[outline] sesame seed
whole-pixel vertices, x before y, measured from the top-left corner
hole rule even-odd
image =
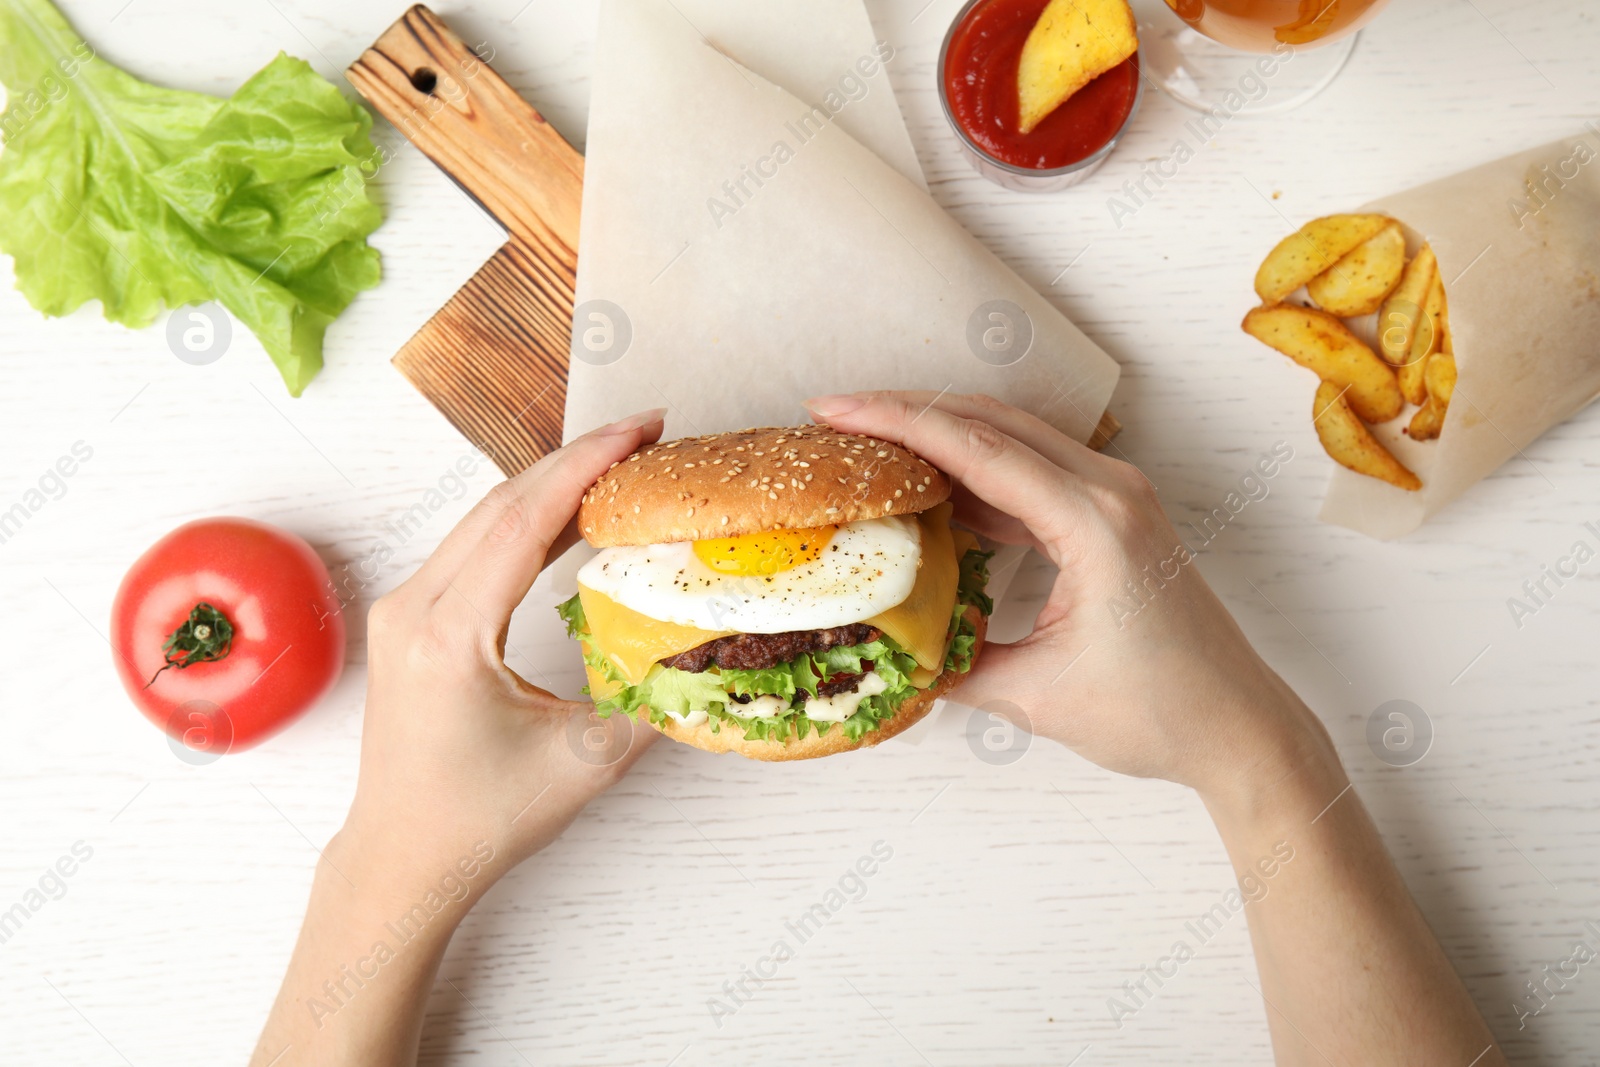
[[[923,485],[916,486],[916,491],[920,493],[925,492],[927,487]]]
[[[903,496],[903,490],[897,488],[894,493],[894,497],[898,499]]]
[[[633,505],[633,512],[636,514],[640,513],[641,509],[640,505]]]
[[[720,525],[725,526],[729,523],[729,516],[725,515],[720,518]]]

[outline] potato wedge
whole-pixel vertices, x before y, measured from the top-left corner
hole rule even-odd
[[[1441,432],[1445,414],[1445,407],[1430,396],[1423,405],[1416,411],[1407,428],[1408,433],[1414,440],[1428,440],[1437,438]]]
[[[1413,439],[1426,440],[1437,438],[1440,434],[1453,394],[1457,373],[1455,360],[1452,354],[1443,351],[1432,354],[1426,359],[1423,377],[1427,395],[1425,402],[1413,417],[1408,427],[1408,432]]]
[[[1306,283],[1309,294],[1318,307],[1340,318],[1364,316],[1378,311],[1384,301],[1400,282],[1405,264],[1405,240],[1398,223],[1391,223],[1371,238],[1357,246],[1329,268]]]
[[[1343,214],[1322,217],[1311,221],[1283,240],[1270,252],[1259,268],[1255,280],[1256,292],[1266,306],[1277,304],[1297,289],[1328,269],[1359,245],[1374,237],[1393,221],[1386,216],[1373,214]]]
[[[1385,422],[1397,416],[1404,404],[1394,371],[1335,317],[1316,309],[1281,305],[1276,307],[1251,309],[1242,323],[1244,331],[1318,374],[1320,378],[1348,391],[1348,405],[1367,423]]]
[[[1436,351],[1447,354],[1453,355],[1453,340],[1449,323],[1448,302],[1448,295],[1444,292],[1441,280],[1439,298],[1439,312],[1438,327],[1440,338]]]
[[[1018,65],[1019,131],[1025,135],[1068,98],[1103,73],[1128,59],[1138,49],[1137,24],[1127,0],[1050,0],[1026,39]]]
[[[1422,405],[1427,397],[1424,374],[1428,357],[1440,350],[1444,338],[1443,321],[1444,297],[1442,282],[1436,271],[1422,306],[1422,312],[1412,340],[1412,346],[1406,361],[1397,371],[1401,391],[1409,403]]]
[[[1453,354],[1444,351],[1431,355],[1426,364],[1424,374],[1425,384],[1430,400],[1447,407],[1452,398],[1457,376],[1457,366]]]
[[[1335,0],[1300,0],[1298,18],[1277,27],[1274,32],[1275,39],[1280,42],[1293,45],[1310,44],[1328,33],[1339,13],[1340,4]]]
[[[1378,323],[1380,347],[1383,356],[1392,365],[1398,367],[1405,363],[1409,355],[1422,308],[1437,271],[1437,261],[1430,246],[1424,245],[1406,267],[1399,284],[1383,305]]]
[[[1352,470],[1377,478],[1408,491],[1418,491],[1422,484],[1416,475],[1402,464],[1374,438],[1349,405],[1344,387],[1325,380],[1318,386],[1313,407],[1314,426],[1325,451],[1340,464]]]

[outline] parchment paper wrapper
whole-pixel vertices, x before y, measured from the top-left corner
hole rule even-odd
[[[809,45],[795,27],[823,21],[813,1],[768,4],[607,0],[602,4],[589,126],[573,350],[566,411],[568,437],[641,408],[668,406],[668,436],[810,421],[798,402],[809,395],[873,388],[985,391],[1035,412],[1079,440],[1088,440],[1120,374],[1116,363],[940,209],[883,145],[898,143],[865,108],[893,108],[895,126],[904,133],[881,57],[889,49],[866,34],[848,44]],[[795,50],[773,77],[807,95],[805,100],[748,68]],[[871,140],[887,162],[846,132]]]
[[[673,13],[720,52],[737,57],[745,66],[805,101],[823,101],[862,55],[872,55],[877,42],[863,0],[672,0]],[[926,190],[924,176],[896,100],[881,72],[869,79],[872,88],[834,118],[844,130],[917,185]],[[603,19],[601,33],[602,40],[608,30]]]
[[[1437,255],[1447,296],[1450,325],[1459,378],[1439,439],[1420,443],[1401,433],[1412,411],[1371,430],[1424,484],[1415,494],[1337,467],[1319,517],[1385,540],[1408,534],[1547,430],[1592,402],[1600,392],[1600,131],[1592,125],[1587,131],[1369,204],[1359,210],[1385,213],[1403,222],[1412,253],[1426,239]]]

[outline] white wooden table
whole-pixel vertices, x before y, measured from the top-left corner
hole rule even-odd
[[[1600,22],[1584,0],[1394,0],[1333,88],[1296,114],[1230,123],[1119,230],[1106,201],[1148,161],[1166,157],[1189,112],[1151,93],[1133,134],[1099,176],[1069,193],[1041,199],[1006,193],[976,177],[958,155],[932,92],[937,40],[960,0],[874,2],[878,30],[899,48],[892,77],[935,196],[1123,363],[1118,449],[1149,472],[1178,522],[1209,513],[1260,454],[1286,441],[1296,456],[1199,563],[1261,650],[1324,717],[1429,919],[1516,1063],[1591,1064],[1600,1045],[1600,972],[1592,965],[1519,1031],[1525,987],[1600,918],[1600,731],[1594,668],[1600,597],[1593,564],[1518,630],[1505,603],[1600,519],[1600,418],[1592,411],[1555,430],[1414,537],[1385,545],[1313,520],[1328,468],[1308,424],[1309,378],[1237,330],[1257,258],[1294,222],[1572,132],[1600,111]],[[354,786],[365,668],[359,610],[343,682],[308,718],[259,748],[203,767],[180,761],[119,691],[103,636],[117,580],[141,549],[177,523],[203,514],[248,514],[301,532],[334,564],[365,558],[387,536],[396,556],[367,590],[375,596],[403,579],[494,477],[487,471],[403,545],[384,531],[467,451],[462,439],[388,366],[388,357],[500,243],[496,228],[409,148],[379,176],[385,279],[331,329],[326,372],[295,402],[247,333],[209,368],[179,363],[158,327],[135,334],[90,311],[47,323],[0,279],[1,509],[81,439],[94,455],[0,552],[0,911],[81,840],[93,855],[0,951],[0,1060],[8,1064],[221,1064],[247,1056],[288,958],[319,846],[338,826]],[[965,741],[966,714],[955,712],[873,755],[770,768],[663,744],[549,850],[500,884],[457,935],[428,1013],[424,1063],[988,1063],[1267,1063],[1270,1054],[1242,917],[1234,919],[1133,1019],[1114,1027],[1106,1004],[1233,883],[1213,829],[1187,790],[1109,775],[1045,741],[1005,768],[980,761]],[[65,9],[103,55],[149,78],[225,95],[282,47],[334,78],[401,11],[398,2],[71,0]],[[492,43],[498,69],[581,147],[594,14],[591,3],[444,2],[437,9],[470,40]],[[707,1008],[878,840],[894,851],[866,886],[720,1026]],[[513,626],[513,665],[531,658],[570,692],[581,683],[542,582]],[[1387,767],[1365,743],[1368,716],[1394,698],[1423,707],[1437,736],[1420,764]],[[1028,564],[996,632],[1018,634],[1049,576]]]

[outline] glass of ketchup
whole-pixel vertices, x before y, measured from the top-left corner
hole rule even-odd
[[[1142,93],[1138,54],[1100,75],[1057,107],[1027,134],[1020,133],[1017,73],[1023,46],[1050,0],[968,0],[946,34],[938,65],[940,103],[969,161],[982,175],[1009,189],[1031,192],[1054,192],[1084,180],[1104,162],[1134,118]]]

